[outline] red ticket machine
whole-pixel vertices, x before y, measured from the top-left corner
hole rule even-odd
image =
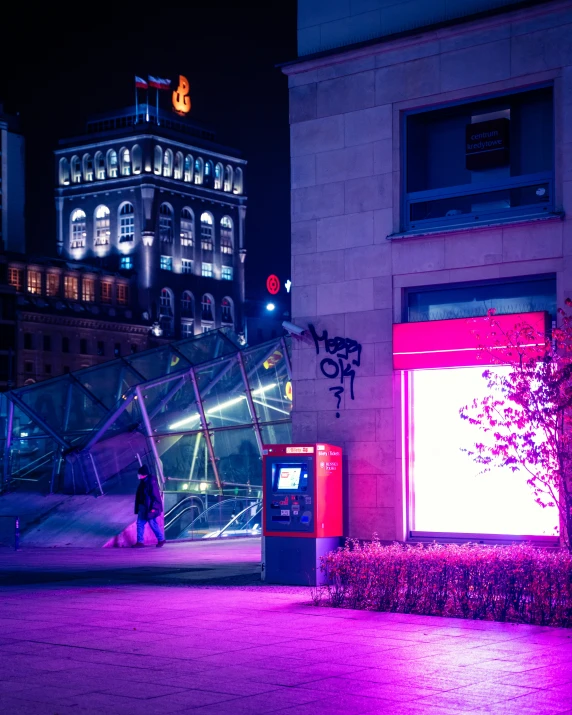
[[[275,445],[265,446],[263,452],[263,530],[264,540],[263,577],[267,582],[295,585],[315,585],[323,582],[324,575],[320,570],[320,557],[339,546],[343,531],[342,474],[342,449],[322,442],[317,444]]]

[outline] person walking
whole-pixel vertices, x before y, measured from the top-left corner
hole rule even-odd
[[[135,501],[135,512],[137,515],[137,540],[132,548],[144,548],[144,533],[146,524],[149,524],[158,541],[156,547],[162,547],[165,543],[165,537],[163,532],[156,520],[159,515],[163,512],[163,506],[157,479],[154,475],[149,473],[147,466],[143,465],[138,470],[138,477],[140,481],[136,492]]]

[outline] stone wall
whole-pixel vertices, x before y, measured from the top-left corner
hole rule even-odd
[[[556,272],[559,305],[572,291],[572,221],[558,217],[545,221],[501,225],[387,240],[389,234],[400,232],[401,152],[402,112],[548,82],[554,85],[555,139],[555,203],[557,211],[572,212],[572,2],[554,2],[435,32],[291,65],[284,70],[289,76],[291,134],[292,320],[300,326],[315,325],[316,332],[358,341],[362,346],[361,364],[356,370],[353,401],[346,390],[339,404],[330,387],[336,383],[323,375],[313,341],[295,343],[293,358],[294,386],[293,441],[327,441],[344,447],[347,482],[347,535],[369,539],[374,531],[383,539],[404,538],[404,480],[402,464],[400,376],[392,372],[391,323],[402,321],[401,290],[407,287]]]

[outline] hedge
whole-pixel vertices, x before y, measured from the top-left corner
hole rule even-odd
[[[326,576],[326,585],[314,592],[314,602],[333,606],[401,613],[513,622],[550,626],[572,627],[572,556],[568,551],[537,548],[527,544],[506,546],[458,545],[383,545],[375,540],[364,544],[354,541],[322,558],[321,568]]]

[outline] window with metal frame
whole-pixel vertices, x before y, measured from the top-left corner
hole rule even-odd
[[[410,113],[405,119],[405,179],[402,224],[403,231],[419,232],[450,227],[474,225],[547,215],[554,210],[554,195],[553,94],[551,86],[508,94],[473,102],[461,103],[433,110]]]
[[[232,219],[228,216],[223,216],[220,222],[220,229],[221,251],[222,254],[232,255],[233,251],[233,224]]]
[[[78,278],[75,276],[66,275],[64,278],[64,295],[66,299],[74,300],[78,300],[78,284],[79,286]]]
[[[172,256],[161,255],[160,258],[160,268],[161,270],[172,271]]]
[[[95,302],[95,282],[93,279],[85,278],[82,281],[82,300],[85,302]]]
[[[32,270],[28,270],[28,287],[27,285],[28,292],[35,294],[42,294],[42,275],[40,271]]]
[[[125,203],[120,207],[119,218],[119,227],[120,231],[119,240],[120,243],[127,242],[132,242],[134,239],[135,228],[134,207],[131,203]]]
[[[186,247],[193,247],[194,222],[194,218],[192,210],[186,207],[181,211],[180,230],[180,234],[181,246]]]
[[[212,215],[205,211],[201,216],[201,246],[202,250],[209,251],[213,251],[214,228]]]

